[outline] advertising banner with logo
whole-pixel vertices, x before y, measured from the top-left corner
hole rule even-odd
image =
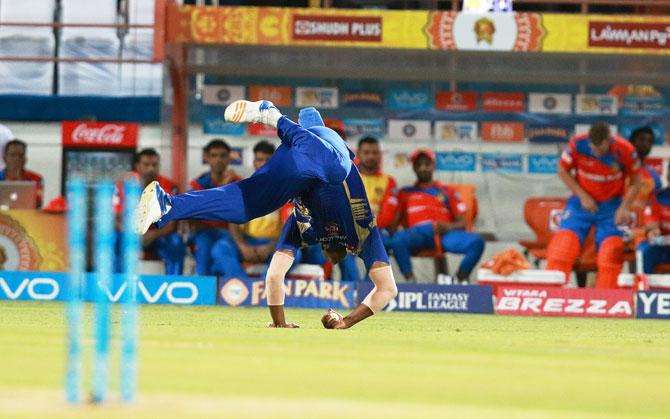
[[[560,160],[560,156],[556,155],[542,154],[529,154],[528,157],[528,172],[535,174],[556,174],[559,160]]]
[[[396,88],[388,91],[385,96],[386,100],[386,108],[393,111],[423,111],[430,110],[433,106],[433,95],[431,90],[427,88],[423,89],[400,89]]]
[[[545,124],[537,125],[533,124],[526,127],[526,137],[530,143],[567,143],[572,135],[572,127],[565,125],[549,125]]]
[[[289,45],[312,45],[329,47],[388,48],[530,52],[650,54],[670,54],[668,29],[670,18],[662,16],[514,13],[464,13],[437,11],[422,11],[319,9],[244,7],[202,7],[180,6],[175,9],[175,24],[169,26],[167,33],[168,42],[182,42],[206,44]],[[565,36],[565,28],[569,28],[573,36]]]
[[[9,210],[0,212],[0,271],[67,271],[69,262],[66,222],[64,214],[49,214],[41,211],[31,210]]]
[[[267,100],[271,101],[278,107],[293,107],[292,87],[288,86],[256,85],[251,85],[249,88],[249,101]]]
[[[208,105],[226,106],[237,100],[245,99],[245,87],[240,85],[205,85],[203,95],[203,104]]]
[[[480,154],[481,169],[483,173],[492,172],[519,173],[523,172],[523,158],[522,154],[485,153]]]
[[[477,157],[476,153],[455,151],[453,152],[440,152],[436,153],[436,168],[438,171],[467,172],[475,172],[476,170]]]
[[[296,307],[322,309],[332,308],[337,309],[352,309],[354,301],[354,282],[287,279],[285,283],[286,296],[285,301],[285,307]],[[219,278],[217,303],[230,306],[267,306],[265,282],[263,279],[242,279],[227,277]]]
[[[572,111],[572,94],[540,93],[530,93],[528,99],[528,111],[532,113],[545,114],[570,114]]]
[[[238,124],[225,121],[223,114],[218,116],[205,116],[203,119],[203,134],[214,135],[244,136],[246,132],[246,124]]]
[[[478,127],[477,122],[471,121],[435,121],[435,137],[437,140],[452,141],[474,142],[479,140],[478,135]]]
[[[386,121],[381,118],[349,118],[343,120],[345,127],[345,131],[347,138],[356,138],[366,136],[372,136],[377,138],[381,138],[385,135],[386,127]]]
[[[296,107],[315,107],[319,109],[333,109],[338,108],[339,104],[338,89],[329,87],[297,87],[295,90],[296,100]]]
[[[593,115],[617,115],[618,111],[618,104],[616,96],[589,94],[576,94],[575,112],[578,114]]]
[[[137,294],[138,302],[144,304],[214,305],[216,301],[216,277],[205,277],[150,275],[141,275],[138,282]],[[0,272],[0,300],[26,300],[63,301],[68,294],[68,274],[59,272],[8,272]],[[123,301],[129,291],[128,284],[121,275],[113,275],[112,285],[108,288],[103,290],[108,297],[109,301],[114,303]],[[85,301],[93,301],[95,296],[95,289],[92,285],[83,289],[83,296]],[[84,284],[96,284],[95,274],[87,273]]]
[[[547,288],[499,286],[496,290],[496,314],[527,315],[563,316],[574,317],[600,317],[629,318],[633,316],[633,294],[630,290],[579,288]]]
[[[670,292],[646,291],[640,291],[637,293],[636,316],[638,318],[666,319],[670,320]]]
[[[62,121],[62,145],[65,147],[75,147],[80,148],[84,147],[105,148],[136,148],[138,143],[138,135],[139,125],[135,123],[107,122],[92,122],[70,121]]]
[[[454,112],[475,112],[477,109],[477,94],[474,92],[468,92],[464,91],[460,92],[452,91],[437,91],[435,98],[435,109],[443,111]]]
[[[484,92],[482,98],[482,110],[486,112],[524,112],[526,107],[525,104],[525,94],[520,92]]]
[[[482,122],[482,132],[481,136],[483,141],[488,142],[523,142],[524,138],[524,124],[520,122]]]
[[[277,136],[277,132],[276,128],[268,125],[257,123],[248,123],[247,128],[248,134],[252,136],[257,136],[274,138]]]
[[[398,284],[398,295],[383,309],[386,311],[429,312],[468,313],[487,314],[493,314],[493,307],[492,288],[488,286],[413,284]],[[373,285],[368,281],[359,283],[358,290],[359,303],[372,289]]]
[[[408,120],[390,119],[388,122],[388,136],[392,139],[424,140],[430,139],[432,138],[431,131],[431,121],[417,120]]]
[[[621,107],[618,113],[622,116],[659,116],[665,113],[667,109],[664,98],[661,96],[625,96]]]
[[[340,96],[341,106],[344,107],[367,108],[382,108],[384,105],[384,91],[366,90],[356,90],[354,91],[348,91],[342,92]]]

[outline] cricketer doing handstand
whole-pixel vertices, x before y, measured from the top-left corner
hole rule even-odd
[[[225,186],[172,196],[164,192],[156,182],[149,184],[142,194],[137,213],[137,230],[142,235],[155,221],[160,226],[177,219],[195,219],[244,223],[278,209],[290,200],[294,202],[294,211],[285,224],[266,276],[267,300],[272,319],[268,327],[291,328],[298,326],[285,320],[284,309],[284,280],[298,249],[305,246],[319,243],[327,256],[335,262],[341,260],[348,252],[359,256],[364,262],[375,287],[346,318],[329,309],[322,319],[323,326],[330,329],[348,328],[379,311],[397,295],[397,289],[387,254],[385,250],[358,171],[352,163],[353,154],[338,134],[325,126],[319,112],[313,108],[301,109],[298,125],[286,117],[269,101],[254,102],[239,100],[229,105],[224,112],[226,121],[237,123],[247,122],[261,123],[277,128],[281,144],[268,162],[248,178]]]

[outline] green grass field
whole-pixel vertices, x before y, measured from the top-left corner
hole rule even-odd
[[[268,316],[265,309],[206,307],[142,306],[138,403],[129,407],[113,401],[105,406],[70,407],[64,402],[62,385],[65,356],[63,306],[57,303],[0,303],[0,417],[88,418],[93,417],[326,417],[341,418],[362,415],[369,417],[530,417],[534,418],[575,417],[670,417],[670,322],[657,321],[512,317],[467,315],[383,313],[347,331],[324,331],[319,321],[321,311],[289,309],[289,319],[303,326],[297,330],[264,329]],[[113,369],[112,393],[116,392],[118,369]],[[86,342],[89,350],[92,343],[89,322]]]

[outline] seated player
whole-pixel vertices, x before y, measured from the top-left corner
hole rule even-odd
[[[217,138],[209,142],[203,150],[203,158],[210,167],[210,171],[204,173],[190,182],[191,190],[196,191],[223,186],[239,180],[239,176],[229,168],[231,147],[224,141]],[[190,221],[191,235],[188,241],[193,244],[196,271],[197,275],[208,275],[213,274],[212,266],[213,262],[212,255],[212,248],[218,240],[230,238],[228,223],[204,220]]]
[[[661,236],[666,236],[670,235],[670,186],[660,190],[651,196],[649,204],[645,209],[645,216],[644,223],[646,240],[641,242],[638,247],[638,251],[642,251],[643,265],[643,272],[649,274],[654,273],[655,266],[665,263],[670,263],[670,245],[659,243],[654,243],[655,239]],[[670,181],[670,172],[667,179]]]
[[[248,178],[222,187],[172,196],[166,194],[155,182],[144,190],[138,209],[137,230],[143,234],[152,223],[164,224],[177,219],[202,219],[243,223],[276,210],[290,200],[294,200],[294,212],[286,222],[266,276],[267,300],[272,318],[271,327],[296,327],[291,323],[287,323],[284,316],[284,278],[293,262],[296,251],[306,245],[319,243],[328,257],[335,261],[340,260],[349,252],[362,258],[375,287],[346,318],[330,310],[322,319],[325,328],[348,328],[379,311],[398,294],[387,255],[370,209],[362,182],[356,168],[351,166],[353,155],[344,142],[334,131],[324,126],[322,118],[315,108],[301,109],[298,125],[284,116],[270,101],[235,101],[225,109],[225,119],[230,122],[246,122],[263,123],[277,128],[281,144],[269,161]]]
[[[144,251],[157,255],[164,263],[166,275],[179,275],[183,273],[184,260],[186,253],[186,246],[181,236],[177,231],[177,222],[170,222],[159,228],[154,227],[148,230],[141,239],[141,245]],[[134,158],[134,169],[133,176],[137,177],[142,187],[155,181],[159,183],[163,189],[175,194],[179,191],[177,187],[170,179],[160,175],[160,157],[154,148],[146,148],[137,153]],[[117,233],[117,265],[114,269],[118,272],[123,271],[120,247],[121,235]],[[119,215],[117,223],[121,223],[121,211],[123,196],[121,195],[116,203],[116,211]],[[117,184],[116,192],[122,195],[124,189]],[[122,230],[118,225],[117,231]]]
[[[401,222],[404,229],[396,232],[391,239],[390,246],[401,270],[406,279],[413,282],[415,278],[412,268],[411,254],[420,250],[435,249],[464,255],[456,275],[457,280],[462,283],[468,283],[470,274],[481,257],[484,249],[484,241],[478,234],[464,231],[466,224],[464,216],[465,207],[454,188],[433,180],[433,173],[435,169],[435,155],[430,149],[420,148],[412,153],[411,158],[417,181],[414,186],[402,188],[399,193],[399,206],[394,224]]]
[[[652,129],[648,127],[641,127],[634,130],[629,137],[629,141],[634,147],[641,164],[640,177],[640,189],[633,204],[633,209],[644,209],[648,203],[651,196],[660,191],[662,186],[660,178],[656,172],[646,165],[646,160],[651,151],[655,141],[655,136]]]
[[[598,272],[596,288],[616,288],[618,276],[622,269],[624,249],[623,232],[618,226],[630,224],[630,212],[632,204],[639,191],[639,180],[640,162],[632,145],[623,138],[611,135],[608,123],[594,123],[588,133],[573,137],[562,154],[558,169],[558,176],[573,193],[566,205],[565,214],[560,224],[560,229],[552,238],[549,244],[546,269],[564,271],[567,284],[574,264],[581,250],[582,245],[591,228],[595,227]],[[624,184],[629,177],[629,187],[624,193]]]
[[[44,183],[42,176],[25,168],[26,162],[27,144],[19,139],[14,139],[6,142],[3,153],[3,159],[6,167],[0,171],[0,181],[33,181],[36,185],[36,207],[40,208],[42,205]]]
[[[254,219],[243,225],[229,224],[230,237],[225,237],[216,242],[212,248],[211,255],[213,263],[212,272],[217,275],[223,275],[241,278],[247,277],[241,262],[258,263],[268,263],[274,251],[283,226],[280,210],[276,210],[264,216]],[[260,141],[253,148],[254,157],[253,164],[256,170],[263,166],[271,157],[275,150],[275,146],[266,141]]]

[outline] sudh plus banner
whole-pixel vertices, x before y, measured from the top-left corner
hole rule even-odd
[[[496,288],[496,314],[503,314],[540,316],[595,317],[629,318],[633,316],[633,293],[629,290],[580,288],[547,288],[502,286]]]

